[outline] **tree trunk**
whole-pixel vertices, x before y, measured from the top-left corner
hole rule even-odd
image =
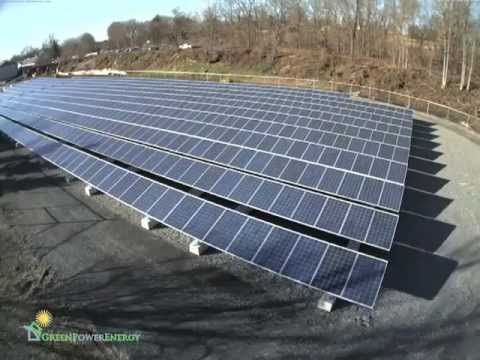
[[[448,75],[449,62],[450,46],[451,30],[451,26],[449,23],[448,27],[444,42],[444,50],[443,65],[442,80],[441,89],[445,89],[447,85]]]
[[[467,82],[466,89],[468,91],[470,91],[471,81],[471,79],[473,71],[475,59],[476,45],[476,38],[472,39],[472,43],[471,56],[469,73]]]
[[[357,33],[357,29],[359,21],[360,7],[360,0],[356,0],[355,16],[354,21],[352,34],[351,53],[352,60],[354,60],[355,56],[355,50]]]
[[[465,85],[466,71],[467,50],[467,45],[466,36],[467,35],[463,34],[462,39],[462,56],[461,75],[459,90],[461,91],[463,90]]]

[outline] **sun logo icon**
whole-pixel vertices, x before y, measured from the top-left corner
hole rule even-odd
[[[36,313],[35,320],[36,323],[43,328],[44,328],[48,327],[51,323],[53,318],[52,314],[47,310],[41,310]]]

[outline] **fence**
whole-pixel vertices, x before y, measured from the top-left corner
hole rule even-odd
[[[268,85],[283,86],[293,86],[297,87],[346,92],[359,97],[403,107],[410,108],[417,111],[456,122],[474,130],[480,133],[480,118],[456,109],[428,100],[415,97],[410,95],[372,87],[347,83],[313,79],[301,79],[289,77],[267,76],[239,74],[231,74],[188,72],[155,70],[131,70],[126,72],[133,75],[138,75],[173,78],[178,79],[201,80],[225,82],[244,82]]]

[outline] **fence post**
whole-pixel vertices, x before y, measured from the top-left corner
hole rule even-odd
[[[369,88],[368,93],[368,98],[371,99],[371,86],[369,86],[368,90]]]
[[[349,92],[351,96],[352,94],[353,84],[350,84],[350,89]]]
[[[449,117],[450,113],[450,109],[448,107],[447,110],[447,114],[446,119],[449,120],[450,116]]]
[[[430,103],[431,102],[427,101],[427,114],[429,114],[429,111]]]
[[[409,108],[410,110],[411,104],[411,97],[412,96],[408,95],[408,103],[407,108]]]

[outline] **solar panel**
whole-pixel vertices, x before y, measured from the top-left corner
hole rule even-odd
[[[247,206],[309,226],[388,250],[390,250],[399,216],[379,210],[367,209],[362,206],[290,186],[278,183],[255,176],[224,168],[192,159],[121,140],[117,140],[107,136],[53,121],[35,115],[4,109],[4,114],[35,129],[121,162],[200,190],[241,203]],[[382,213],[384,239],[380,243],[378,239],[371,243],[368,237],[370,222],[376,212]],[[355,223],[355,232],[348,227],[349,222],[343,219],[347,216],[360,213],[364,214],[364,221]],[[323,225],[327,221],[345,222],[346,226],[342,228]],[[346,211],[342,214],[334,213],[328,209],[332,206],[342,207]],[[328,206],[323,206],[328,199]]]
[[[191,120],[195,119],[205,122],[217,118],[211,115],[229,115],[217,119],[223,123],[237,121],[237,127],[247,129],[244,125],[252,126],[251,130],[259,126],[263,126],[262,122],[278,122],[288,126],[280,135],[289,136],[286,131],[290,130],[290,136],[295,129],[290,126],[305,127],[304,131],[310,130],[327,129],[338,134],[344,134],[347,130],[352,134],[358,134],[368,140],[384,142],[394,145],[404,146],[411,135],[411,119],[399,119],[389,116],[376,114],[374,109],[369,109],[370,112],[351,110],[345,111],[345,105],[341,102],[335,102],[335,106],[329,106],[323,105],[324,101],[320,101],[316,108],[303,110],[299,114],[291,113],[303,104],[278,105],[271,103],[266,106],[260,106],[258,97],[251,101],[233,101],[221,93],[207,97],[202,94],[196,97],[189,91],[188,95],[178,94],[173,88],[165,89],[165,93],[159,92],[143,92],[133,88],[118,90],[110,88],[67,85],[48,88],[40,86],[24,86],[28,91],[41,90],[42,95],[56,95],[67,98],[72,96],[77,100],[82,98],[98,101],[97,105],[101,106],[107,103],[121,103],[128,106],[128,110],[149,112],[153,114],[160,108],[164,108],[163,112],[173,109],[183,118]],[[296,139],[302,139],[301,134],[296,133]],[[99,93],[92,99],[90,95]],[[236,99],[242,95],[235,95]],[[305,136],[310,135],[305,131]]]
[[[371,308],[374,304],[385,272],[387,261],[339,247],[330,243],[288,230],[192,195],[161,183],[152,180],[32,131],[5,119],[0,119],[0,129],[6,134],[46,159],[108,195],[144,214],[214,247],[255,265],[305,285],[325,291],[335,296],[357,304]]]
[[[113,135],[123,136],[155,146],[177,151],[180,146],[190,142],[190,149],[186,153],[196,157],[245,170],[255,153],[260,151],[256,149],[248,150],[241,146],[224,143],[220,151],[213,156],[208,156],[207,151],[218,142],[191,135],[185,135],[170,131],[147,127],[150,120],[146,119],[142,125],[143,130],[128,122],[123,122],[111,118],[112,114],[116,110],[87,107],[62,103],[62,108],[47,106],[48,102],[43,100],[30,99],[28,104],[9,98],[6,105],[29,111],[33,111],[65,121],[107,132]],[[270,157],[270,162],[277,164],[282,168],[273,169],[268,165],[263,169],[261,174],[297,185],[308,186],[297,182],[303,178],[296,173],[301,165],[294,162],[292,158],[284,155],[280,156],[274,153],[267,153]],[[389,189],[388,198],[381,197],[372,202],[369,197],[359,197],[359,194],[354,194],[351,199],[357,200],[373,205],[395,210],[399,210],[403,193],[403,183],[394,183],[387,179],[383,179],[382,186]],[[333,190],[331,181],[338,179],[342,181],[351,170],[332,170],[330,165],[314,163],[319,169],[331,169],[325,172],[327,177],[324,181],[320,181],[314,189],[340,196],[339,187]],[[221,155],[225,152],[236,153],[235,157],[228,162],[222,160]],[[277,152],[288,151],[293,144],[287,144]],[[309,163],[302,158],[303,166],[306,172]],[[360,171],[365,170],[366,166],[362,163],[356,168]],[[125,114],[118,113],[117,119],[125,119]],[[372,175],[357,173],[367,179]],[[329,180],[333,172],[337,174],[330,182]],[[142,118],[137,117],[136,120],[143,122]],[[404,172],[406,173],[406,165],[403,165]],[[58,106],[58,102],[49,104]],[[369,158],[370,165],[374,161]],[[236,143],[234,138],[232,143]]]
[[[81,85],[102,86],[113,88],[117,86],[125,89],[126,86],[147,90],[153,90],[158,91],[164,89],[172,90],[187,91],[191,94],[200,91],[204,94],[215,93],[215,95],[239,95],[243,98],[250,97],[256,97],[257,101],[266,98],[270,104],[273,100],[276,104],[285,103],[293,105],[287,101],[293,101],[297,107],[301,108],[303,103],[316,102],[320,99],[330,101],[330,104],[336,104],[341,101],[345,112],[351,109],[357,109],[362,110],[367,108],[383,115],[387,115],[402,118],[409,118],[412,112],[412,110],[395,107],[389,105],[373,103],[364,103],[350,99],[348,94],[314,89],[291,88],[267,86],[259,86],[251,84],[223,84],[204,81],[197,81],[164,79],[160,80],[156,79],[112,79],[104,78],[101,82],[97,79],[87,78],[74,78],[76,79],[62,80],[71,84]],[[55,84],[49,79],[42,79],[42,81],[47,82],[50,86]]]

